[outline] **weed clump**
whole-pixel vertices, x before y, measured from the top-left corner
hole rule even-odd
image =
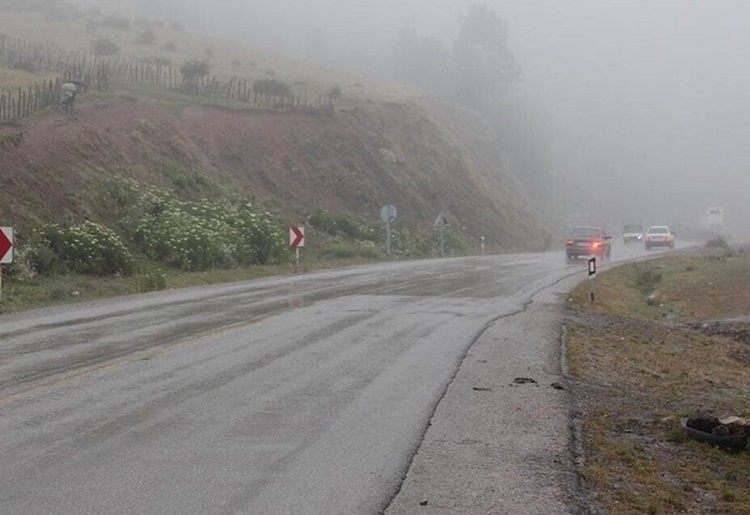
[[[645,292],[652,292],[661,281],[662,279],[662,272],[650,266],[647,266],[642,268],[636,267],[636,272],[635,283],[638,288]]]

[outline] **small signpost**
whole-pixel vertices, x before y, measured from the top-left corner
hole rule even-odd
[[[438,227],[440,230],[440,249],[441,257],[444,257],[444,227],[450,225],[444,212],[445,211],[440,211],[432,227]]]
[[[299,248],[304,246],[304,227],[300,226],[301,227],[290,227],[289,242],[290,240],[290,247],[295,250],[295,272],[298,272],[299,268]]]
[[[390,223],[396,219],[397,215],[397,211],[395,206],[391,205],[384,205],[380,211],[380,216],[381,220],[386,224],[386,254],[390,256],[390,243],[391,239],[390,234]]]
[[[588,259],[588,274],[590,281],[590,301],[591,303],[595,302],[594,280],[596,275],[596,256],[593,256]]]
[[[2,295],[2,264],[8,264],[13,262],[13,227],[0,227],[0,299]]]

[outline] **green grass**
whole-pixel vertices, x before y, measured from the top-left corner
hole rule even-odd
[[[746,452],[732,455],[687,437],[678,420],[704,409],[750,417],[748,362],[739,358],[747,353],[746,344],[730,338],[708,335],[685,324],[700,321],[697,314],[720,318],[750,311],[750,258],[740,255],[722,258],[693,256],[671,257],[645,263],[624,265],[602,273],[597,280],[598,295],[596,304],[588,301],[588,284],[582,283],[571,294],[570,308],[579,314],[566,324],[566,359],[570,375],[575,381],[572,395],[583,422],[584,465],[581,470],[584,486],[606,513],[622,514],[651,513],[750,513],[750,463]],[[661,299],[657,304],[648,302],[649,294]]]

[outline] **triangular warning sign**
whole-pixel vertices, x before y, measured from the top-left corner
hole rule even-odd
[[[434,223],[434,227],[445,226],[446,226],[450,225],[446,216],[444,212],[442,210],[438,215]]]

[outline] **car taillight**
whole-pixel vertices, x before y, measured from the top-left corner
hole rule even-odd
[[[592,247],[595,248],[599,248],[602,244],[601,242],[597,241],[592,241],[591,244]]]
[[[574,244],[573,240],[566,240],[566,246],[572,246]]]

